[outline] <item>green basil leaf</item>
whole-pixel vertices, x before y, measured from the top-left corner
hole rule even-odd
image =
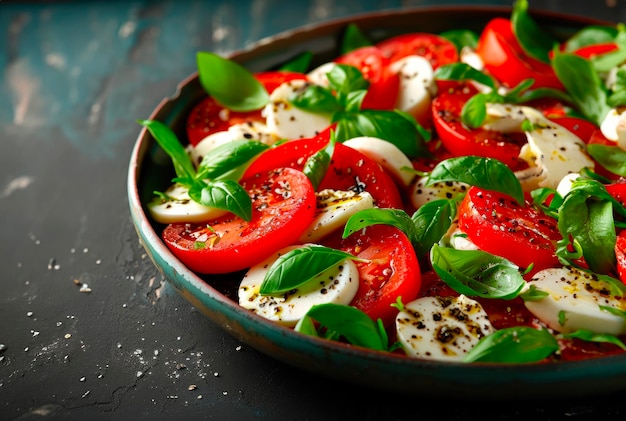
[[[231,212],[245,221],[250,221],[252,217],[252,207],[251,200],[248,193],[243,187],[233,180],[214,180],[207,183],[201,182],[196,182],[189,188],[189,195],[194,201],[206,206],[226,210]]]
[[[434,76],[436,80],[452,80],[461,81],[472,80],[496,90],[496,83],[492,77],[476,69],[465,63],[458,62],[460,63],[453,63],[442,66],[436,69]]]
[[[562,83],[576,105],[583,114],[586,117],[599,126],[610,109],[607,103],[607,91],[599,76],[593,67],[590,61],[573,54],[561,53],[555,48],[552,60],[553,67],[558,78]]]
[[[496,94],[489,94],[479,93],[472,96],[463,106],[461,112],[461,118],[462,122],[471,128],[475,129],[481,127],[487,116],[486,104],[489,102],[503,102],[500,96]]]
[[[305,315],[304,317],[299,320],[294,328],[295,332],[296,331],[310,336],[319,337],[314,321],[311,317]]]
[[[327,89],[318,85],[312,84],[295,94],[290,98],[290,102],[297,107],[310,112],[322,114],[331,114],[342,110],[342,108],[333,94]]]
[[[547,329],[537,329],[525,326],[519,326],[499,330],[490,335],[484,337],[469,351],[464,360],[466,362],[495,362],[518,363],[527,363],[540,361],[546,358],[559,349],[558,343],[555,337],[549,333]]]
[[[309,157],[305,163],[303,170],[303,172],[310,180],[315,190],[317,190],[320,184],[327,172],[333,155],[335,143],[334,134],[331,134],[331,139],[327,146]]]
[[[364,99],[367,93],[367,90],[358,90],[350,92],[342,98],[342,103],[346,112],[359,112]]]
[[[349,218],[344,227],[342,237],[345,238],[358,231],[369,226],[381,224],[393,226],[405,233],[411,242],[415,243],[417,239],[417,233],[413,221],[409,215],[403,209],[379,208],[359,210]]]
[[[232,110],[242,112],[260,109],[268,102],[269,96],[264,86],[246,69],[238,63],[209,52],[198,52],[196,56],[199,79],[202,86],[208,94],[223,106]]]
[[[346,28],[343,37],[340,50],[342,55],[362,47],[371,46],[372,42],[368,38],[360,29],[356,24],[350,23]]]
[[[616,262],[614,250],[616,238],[613,216],[613,204],[609,201],[598,200],[589,196],[584,190],[570,190],[559,210],[558,228],[564,239],[571,237],[577,241],[582,249],[585,260],[591,270],[595,272],[605,274],[610,272],[615,268]]]
[[[160,147],[169,155],[172,160],[178,182],[188,187],[192,184],[196,174],[195,168],[186,150],[170,127],[159,121],[153,120],[139,120],[138,123],[147,128]]]
[[[310,66],[311,62],[313,58],[313,53],[309,51],[306,51],[299,54],[286,63],[279,67],[279,70],[289,72],[306,73]]]
[[[523,191],[520,182],[510,168],[500,161],[495,159],[475,156],[464,156],[462,157],[449,158],[438,163],[429,174],[426,184],[428,186],[438,182],[455,181],[506,194],[515,199],[519,204],[523,205],[525,201]]]
[[[608,98],[608,105],[615,108],[626,105],[626,67],[620,67],[616,73],[616,80],[611,88],[611,92]]]
[[[436,243],[431,250],[430,257],[433,268],[442,280],[457,292],[469,296],[477,296],[485,298],[511,299],[516,297],[524,286],[525,282],[517,266],[508,260],[480,250],[458,250],[440,246]]]
[[[518,295],[526,302],[529,301],[540,301],[549,295],[549,293],[545,291],[539,290],[534,284],[530,284],[529,288],[524,292]]]
[[[599,73],[605,73],[610,71],[610,70],[623,64],[626,59],[626,32],[622,24],[620,24],[617,34],[613,40],[618,48],[610,52],[596,56],[591,59],[591,62],[595,70]]]
[[[522,92],[515,100],[509,98],[512,102],[520,104],[532,101],[543,98],[551,98],[559,100],[565,103],[570,104],[574,102],[570,95],[565,92],[561,90],[550,88],[546,88],[542,87]],[[585,118],[574,110],[571,110],[567,115],[582,117]]]
[[[468,47],[472,49],[475,49],[478,43],[479,35],[475,32],[471,30],[462,29],[453,30],[445,31],[439,34],[441,36],[452,42],[457,48],[457,52],[461,52],[463,47]]]
[[[583,47],[591,45],[613,42],[618,32],[616,28],[602,25],[588,25],[577,32],[566,41],[564,51],[568,53],[573,52]]]
[[[615,345],[626,351],[626,345],[621,341],[619,337],[613,335],[607,334],[596,333],[588,330],[578,330],[570,333],[560,334],[564,338],[571,339],[576,338],[585,341],[589,342],[593,342],[610,343]]]
[[[389,141],[396,146],[410,158],[429,155],[429,151],[423,138],[415,123],[406,118],[405,114],[398,113],[393,111],[383,110],[374,110],[369,109],[358,112],[344,112],[335,114],[333,118],[334,122],[337,122],[336,133],[336,138],[338,142],[343,142],[354,137],[365,136],[375,137]]]
[[[414,245],[417,257],[421,259],[428,254],[433,245],[439,242],[448,231],[457,214],[457,201],[452,199],[440,199],[425,203],[411,216],[416,231]]]
[[[617,146],[613,146],[598,144],[589,144],[587,147],[587,151],[592,158],[609,171],[626,178],[626,151]]]
[[[511,17],[512,28],[515,35],[525,53],[529,56],[545,63],[550,63],[549,52],[560,43],[546,31],[532,18],[528,12],[528,0],[516,0]]]
[[[388,347],[386,338],[381,337],[378,325],[368,316],[362,311],[350,306],[328,303],[326,304],[313,305],[307,313],[307,317],[314,319],[329,330],[345,338],[351,344],[375,350],[386,351]]]
[[[341,104],[341,98],[347,96],[351,91],[366,90],[369,88],[369,83],[363,76],[359,69],[351,65],[339,64],[335,64],[327,74],[330,90],[335,91]]]
[[[260,293],[264,295],[271,295],[283,293],[299,287],[313,280],[318,276],[340,264],[345,259],[357,259],[350,254],[342,251],[319,245],[307,245],[289,251],[277,259],[267,272],[261,285],[260,289]]]
[[[265,150],[270,146],[258,141],[242,140],[234,140],[217,146],[204,156],[198,168],[197,178],[205,178],[209,179],[218,177],[246,163]]]
[[[545,214],[555,219],[559,218],[558,217],[558,210],[563,202],[563,198],[555,189],[545,187],[536,189],[530,192],[533,202],[536,206],[540,207]],[[549,201],[549,205],[545,204]]]

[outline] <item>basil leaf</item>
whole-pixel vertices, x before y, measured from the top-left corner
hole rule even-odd
[[[356,24],[350,23],[346,28],[343,37],[340,50],[342,55],[362,47],[371,46],[372,43]]]
[[[587,147],[587,151],[591,157],[595,160],[602,166],[613,173],[626,178],[626,151],[617,146],[613,146],[597,144],[589,144]]]
[[[469,30],[461,29],[453,30],[445,31],[439,34],[441,37],[445,38],[453,43],[457,47],[457,52],[461,52],[464,47],[468,47],[472,49],[475,49],[478,43],[479,36],[476,32]]]
[[[266,274],[260,288],[260,293],[264,295],[269,295],[280,294],[302,286],[327,271],[334,268],[343,261],[347,259],[356,259],[356,257],[342,251],[319,245],[307,245],[292,250],[279,257],[269,269]]]
[[[431,250],[430,257],[433,268],[442,280],[457,292],[469,296],[477,296],[485,298],[511,299],[516,297],[524,286],[525,282],[516,265],[508,260],[480,250],[458,250],[440,246],[436,243]]]
[[[573,54],[561,53],[555,48],[552,63],[555,72],[558,78],[564,86],[574,102],[583,115],[599,126],[610,109],[607,103],[607,91],[599,76],[593,67],[590,61]]]
[[[540,301],[549,295],[549,293],[545,291],[539,290],[534,284],[530,284],[529,288],[524,292],[519,295],[525,302],[530,301],[530,302],[535,301]]]
[[[351,344],[371,349],[383,351],[387,350],[388,346],[386,337],[381,337],[380,330],[377,323],[376,323],[362,311],[350,306],[327,303],[312,306],[310,310],[307,312],[307,316],[315,320],[325,327],[339,336],[343,336]]]
[[[436,69],[434,76],[436,80],[452,80],[461,81],[472,80],[487,86],[495,90],[496,88],[496,83],[492,77],[476,69],[465,63],[458,62],[460,63],[453,63],[442,66]]]
[[[335,143],[334,137],[331,133],[331,139],[327,146],[309,157],[305,163],[303,170],[303,173],[308,177],[316,191],[327,172],[330,165],[330,162],[333,155]]]
[[[608,43],[613,41],[617,35],[618,32],[616,28],[602,25],[590,25],[583,28],[577,32],[566,41],[564,51],[567,52],[573,52],[582,47],[591,45]]]
[[[314,321],[310,317],[306,315],[299,320],[294,328],[295,331],[305,334],[310,336],[319,337]]]
[[[189,188],[189,196],[196,202],[205,206],[222,209],[229,211],[246,221],[250,221],[252,217],[252,209],[251,200],[248,193],[243,187],[233,180],[214,180],[207,183],[201,182],[196,182]]]
[[[324,114],[330,114],[342,110],[342,108],[333,94],[327,89],[318,85],[311,84],[311,85],[293,95],[290,99],[290,102],[297,107],[310,112]]]
[[[372,110],[369,109],[358,112],[344,112],[338,113],[333,116],[333,122],[337,122],[336,131],[336,138],[338,142],[343,142],[354,137],[365,136],[375,137],[389,141],[396,146],[410,158],[428,155],[429,151],[421,134],[418,130],[415,122],[411,122],[405,115],[393,111],[383,110]]]
[[[369,83],[363,76],[359,69],[351,65],[339,64],[335,64],[327,74],[327,78],[329,82],[329,89],[337,93],[338,101],[345,106],[345,103],[341,100],[352,91],[367,90],[369,87]]]
[[[543,360],[559,349],[558,343],[555,337],[549,333],[547,329],[537,329],[525,326],[519,326],[499,330],[483,338],[469,351],[464,360],[466,362],[491,362],[524,363],[535,362]]]
[[[511,22],[513,31],[523,50],[529,56],[545,63],[550,63],[549,53],[555,45],[558,45],[558,41],[542,28],[528,13],[528,0],[515,0],[514,7],[511,16]]]
[[[247,69],[235,62],[209,52],[198,52],[196,56],[200,83],[207,93],[223,106],[232,110],[242,112],[260,109],[268,102],[269,96],[265,88]]]
[[[610,343],[615,345],[626,351],[626,345],[621,341],[619,337],[613,335],[607,334],[596,333],[588,330],[581,329],[570,333],[560,334],[564,338],[571,339],[576,338],[585,341],[589,342],[593,342]]]
[[[369,226],[380,224],[393,226],[399,229],[408,236],[411,243],[415,243],[417,239],[417,233],[413,221],[409,215],[403,209],[379,208],[361,210],[350,216],[344,227],[342,237],[345,238],[358,231]]]
[[[616,238],[613,216],[613,207],[611,201],[601,201],[591,197],[583,190],[572,190],[566,197],[559,211],[558,228],[564,239],[571,237],[578,242],[581,248],[586,262],[592,271],[604,274],[611,272],[615,268],[616,262],[614,250]]]
[[[211,152],[205,155],[198,168],[197,178],[215,178],[244,164],[263,151],[269,148],[269,146],[259,141],[241,140],[234,140],[215,147]]]
[[[506,194],[512,197],[521,205],[525,203],[524,194],[520,182],[510,168],[500,161],[496,159],[473,156],[465,156],[461,157],[449,158],[438,163],[429,174],[426,186],[430,186],[438,182],[455,181]]]
[[[616,73],[616,80],[611,88],[612,92],[608,98],[608,105],[612,107],[618,107],[626,104],[626,68],[620,67]]]
[[[172,160],[178,182],[188,187],[192,184],[196,174],[195,168],[187,152],[171,128],[159,121],[153,120],[138,120],[138,123],[147,128],[160,147],[169,155]]]
[[[620,24],[620,29],[614,39],[614,41],[618,48],[617,49],[604,54],[595,56],[591,60],[593,66],[596,71],[600,73],[605,73],[610,71],[610,70],[623,64],[626,59],[626,32]]]
[[[313,53],[309,51],[306,51],[299,54],[288,62],[279,67],[279,71],[293,72],[302,73],[306,73],[309,68],[313,57]]]
[[[487,114],[486,105],[488,102],[495,103],[502,103],[502,97],[493,93],[487,94],[483,93],[479,93],[472,96],[463,106],[461,112],[461,121],[471,128],[475,129],[480,127],[485,121]]]
[[[456,216],[457,210],[457,201],[449,199],[440,199],[425,203],[411,216],[416,231],[414,245],[417,257],[421,259],[428,254],[433,245],[439,242],[448,231]]]

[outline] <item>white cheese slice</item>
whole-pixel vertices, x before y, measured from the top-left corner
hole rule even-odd
[[[226,214],[227,210],[204,206],[192,200],[189,196],[188,188],[180,184],[176,183],[167,189],[164,193],[166,197],[155,197],[147,206],[150,213],[154,220],[163,224],[182,222],[202,222],[210,220]]]

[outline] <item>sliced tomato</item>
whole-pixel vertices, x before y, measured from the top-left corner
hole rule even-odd
[[[248,112],[237,112],[229,110],[221,105],[211,97],[206,97],[195,106],[191,111],[187,119],[186,126],[186,131],[189,143],[194,146],[207,136],[213,133],[227,130],[231,125],[248,122],[265,122],[265,118],[261,114],[261,110],[257,110]],[[261,82],[270,94],[274,89],[284,82],[292,80],[307,80],[307,75],[295,72],[271,71],[255,73],[255,78]]]
[[[550,118],[551,120],[563,127],[577,136],[584,142],[587,143],[589,142],[593,134],[597,128],[593,123],[588,120],[582,118],[567,116],[563,117]]]
[[[394,62],[410,55],[417,55],[426,58],[434,69],[444,65],[457,62],[459,58],[456,46],[449,40],[436,34],[428,33],[409,33],[395,36],[377,43],[377,47],[382,51],[384,56],[389,58],[390,62]]]
[[[398,96],[400,79],[398,75],[392,72],[389,68],[390,60],[386,57],[384,57],[380,49],[374,46],[366,46],[358,48],[339,57],[334,60],[336,63],[350,65],[359,69],[364,77],[370,84],[368,91],[363,100],[362,108],[367,109],[382,109],[386,110],[393,109]]]
[[[556,255],[556,242],[561,239],[556,220],[547,216],[527,203],[522,206],[506,195],[472,186],[468,191],[459,208],[459,218],[458,223],[460,230],[467,234],[468,238],[482,250],[508,259],[520,267],[524,269],[533,264],[533,273],[546,268],[559,266],[559,261]]]
[[[309,180],[302,172],[289,168],[283,168],[264,173],[241,181],[242,186],[248,191],[252,201],[252,219],[248,222],[231,214],[203,223],[179,223],[167,225],[162,234],[162,238],[170,250],[190,269],[199,273],[218,274],[238,271],[249,267],[259,262],[277,250],[296,242],[299,236],[312,222],[316,206],[315,192]]]
[[[421,285],[421,277],[419,264],[413,248],[407,236],[397,228],[386,225],[373,225],[342,240],[339,235],[333,235],[325,240],[325,244],[331,247],[340,249],[356,256],[364,261],[355,261],[360,275],[359,288],[356,295],[351,304],[366,313],[374,320],[381,319],[385,326],[392,326],[397,310],[391,306],[400,296],[405,304],[417,298]]]
[[[448,88],[440,91],[438,96],[433,99],[432,108],[434,127],[446,150],[454,156],[461,156],[474,155],[498,159],[514,170],[521,169],[528,165],[518,157],[522,146],[527,143],[525,133],[503,133],[479,128],[471,129],[462,122],[461,113],[464,105],[471,97],[477,93],[476,89],[470,85],[462,84],[447,84]]]
[[[478,41],[476,51],[483,62],[486,70],[499,80],[502,84],[508,87],[515,87],[522,81],[529,78],[533,78],[535,82],[532,88],[546,87],[558,89],[564,88],[550,65],[527,56],[522,49],[514,34],[510,19],[498,17],[490,20],[481,33]]]
[[[626,178],[620,178],[614,182],[604,185],[608,193],[619,202],[622,206],[626,206]]]
[[[319,185],[319,190],[326,189],[366,191],[371,194],[377,206],[389,208],[402,208],[402,198],[396,185],[390,175],[385,172],[379,164],[360,152],[342,144],[336,144],[333,156],[327,173]],[[325,147],[328,142],[327,134],[321,134],[314,138],[289,141],[266,151],[253,162],[246,171],[243,177],[249,177],[257,173],[280,167],[289,167],[302,170],[308,158],[316,152]]]
[[[612,42],[608,42],[606,43],[594,44],[581,47],[572,52],[572,53],[584,58],[592,59],[598,56],[612,52],[620,48],[616,43]]]
[[[615,250],[617,262],[617,273],[621,281],[626,285],[626,230],[622,230],[617,237],[616,241]]]

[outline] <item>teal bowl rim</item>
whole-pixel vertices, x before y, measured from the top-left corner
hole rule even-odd
[[[513,365],[509,364],[440,362],[369,350],[300,334],[243,309],[235,302],[184,266],[165,246],[145,210],[145,201],[139,188],[144,168],[148,156],[154,153],[156,143],[144,127],[140,132],[131,153],[127,182],[128,199],[132,220],[139,238],[151,260],[177,292],[228,333],[261,352],[292,366],[328,377],[377,389],[404,394],[438,397],[451,394],[462,399],[484,398],[517,399],[521,397],[546,398],[589,396],[626,389],[626,355],[611,356],[579,361],[552,363]],[[383,22],[391,28],[405,28],[412,20],[431,23],[445,17],[454,22],[469,22],[472,18],[485,20],[489,17],[510,15],[510,7],[457,7],[447,6],[384,11],[357,15],[306,26],[263,39],[242,50],[232,53],[229,57],[256,70],[264,70],[298,52],[296,46],[317,49],[314,53],[322,56],[330,48],[334,48],[341,28],[352,22],[375,37]],[[172,123],[183,115],[184,109],[180,102],[188,96],[196,99],[199,88],[197,74],[193,73],[179,84],[174,95],[161,101],[149,118]],[[532,13],[537,19],[548,24],[573,28],[585,25],[607,23],[591,19],[549,12]],[[306,45],[309,40],[321,41],[313,45]]]

